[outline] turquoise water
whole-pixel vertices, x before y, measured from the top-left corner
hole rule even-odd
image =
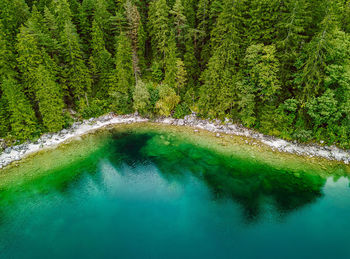
[[[230,155],[220,154],[213,150],[189,143],[171,134],[126,132],[122,133],[115,132],[103,147],[83,158],[35,178],[2,188],[0,194],[0,258],[350,258],[350,192],[348,177],[328,178],[316,173],[300,170],[292,171],[277,169],[248,158],[244,159]]]

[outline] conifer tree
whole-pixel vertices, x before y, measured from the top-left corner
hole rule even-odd
[[[29,10],[28,6],[25,1],[26,0],[3,0],[1,1],[0,2],[0,19],[1,19],[4,26],[4,31],[8,38],[9,42],[9,44],[14,45],[16,35],[18,32],[19,27],[28,19],[29,15]]]
[[[9,39],[5,33],[5,30],[1,19],[0,21],[0,82],[2,77],[2,76],[11,74],[12,73],[15,66],[15,57],[12,51],[11,50],[11,44]]]
[[[116,42],[117,42],[116,51],[117,49],[115,60],[115,69],[112,74],[110,80],[110,86],[109,93],[111,100],[112,105],[112,109],[116,111],[121,113],[125,113],[130,111],[132,107],[131,98],[132,93],[132,89],[135,83],[133,67],[132,62],[132,49],[130,41],[128,37],[123,33],[118,36]]]
[[[31,137],[35,133],[36,129],[36,120],[34,111],[25,95],[23,90],[15,79],[11,77],[7,78],[3,78],[2,89],[5,97],[8,104],[8,110],[10,114],[10,120],[11,132],[15,138],[21,140],[25,140]]]
[[[85,53],[89,53],[90,49],[90,43],[91,33],[92,23],[94,15],[94,9],[95,5],[94,0],[83,0],[80,8],[79,17],[79,28],[78,26],[81,36],[82,42],[82,46]]]
[[[196,12],[195,8],[196,6],[197,0],[182,0],[182,4],[184,8],[184,13],[186,17],[188,24],[190,28],[195,28],[196,22]]]
[[[62,96],[59,87],[52,76],[50,75],[50,71],[46,70],[43,65],[39,65],[39,66],[36,70],[36,78],[34,87],[36,92],[36,99],[38,103],[40,113],[42,118],[43,124],[49,132],[55,132],[61,130],[64,124],[63,113],[63,105],[64,107]]]
[[[280,83],[278,78],[279,72],[279,62],[276,56],[276,49],[274,45],[269,45],[265,46],[262,44],[255,45],[251,45],[246,52],[245,60],[247,67],[247,71],[245,77],[249,84],[251,89],[254,93],[259,99],[262,103],[267,101],[271,102],[280,88]]]
[[[54,2],[52,2],[53,6],[52,8],[56,17],[56,23],[58,27],[59,32],[62,33],[63,33],[65,26],[67,21],[71,21],[73,16],[72,15],[72,14],[69,3],[67,0],[58,0]]]
[[[149,33],[151,40],[152,46],[153,56],[157,61],[161,61],[164,66],[165,62],[168,41],[170,37],[171,31],[169,24],[170,24],[169,15],[169,8],[167,4],[166,0],[155,0],[150,3],[149,12]]]
[[[280,8],[281,4],[280,0],[251,0],[248,6],[249,10],[245,9],[241,15],[243,18],[245,15],[244,11],[248,10],[249,15],[246,19],[245,23],[249,29],[248,32],[248,40],[254,44],[259,43],[263,43],[267,45],[271,44],[273,39],[277,38],[277,29],[275,25],[280,21]]]
[[[92,54],[89,61],[94,82],[94,93],[103,97],[107,97],[106,94],[108,93],[109,77],[111,72],[113,68],[113,64],[112,55],[108,51],[105,46],[105,42],[103,36],[103,32],[98,24],[94,19],[93,23],[91,44],[92,50]]]
[[[276,27],[279,27],[279,39],[277,42],[277,48],[280,50],[277,54],[281,63],[281,81],[284,85],[287,90],[291,91],[293,78],[292,77],[293,72],[291,71],[296,71],[295,63],[301,51],[302,46],[303,42],[308,41],[310,36],[307,35],[307,29],[310,27],[312,20],[310,12],[310,4],[308,1],[296,0],[285,1],[285,12],[282,13],[282,18]]]
[[[297,63],[297,67],[299,71],[296,77],[295,82],[300,89],[299,96],[300,101],[304,103],[311,98],[318,94],[323,81],[327,57],[327,52],[330,51],[329,47],[329,43],[333,36],[336,29],[337,24],[333,13],[329,13],[322,22],[320,26],[320,30],[306,46],[305,44],[302,55],[298,58]]]
[[[72,15],[72,22],[77,25],[78,23],[79,25],[80,19],[81,2],[81,0],[68,0],[68,1]]]
[[[135,76],[135,81],[137,81],[141,74],[140,62],[141,60],[141,66],[144,66],[144,50],[145,52],[144,32],[140,14],[136,6],[132,2],[131,0],[127,0],[125,4],[125,12],[128,23],[128,36],[130,37],[132,45],[133,65],[133,69]]]
[[[112,27],[111,20],[112,16],[110,12],[108,10],[108,1],[104,0],[96,0],[95,2],[94,11],[93,16],[94,14],[94,19],[102,31],[103,33],[103,37],[106,47],[108,51],[112,52],[115,43],[114,40],[115,38],[112,31]]]
[[[276,56],[276,49],[274,45],[269,45],[265,46],[261,43],[256,45],[252,45],[247,49],[245,58],[243,59],[246,66],[246,70],[244,74],[243,81],[239,86],[240,91],[238,101],[240,118],[245,125],[250,126],[254,124],[256,117],[261,114],[266,105],[273,105],[276,101],[276,97],[279,90],[280,90],[279,71],[280,64]],[[261,109],[258,114],[257,109]],[[272,109],[267,109],[268,111]],[[265,121],[263,122],[267,125]]]
[[[4,95],[1,92],[0,97],[0,137],[2,138],[6,136],[9,133],[10,129],[10,122],[9,124],[10,118],[8,108],[8,104],[6,99]]]
[[[166,62],[164,83],[168,85],[169,87],[174,88],[175,88],[177,69],[177,59],[178,61],[177,54],[177,50],[175,41],[174,36],[172,36],[168,43],[168,44],[165,61]]]
[[[181,96],[180,94],[182,93],[185,88],[187,81],[187,74],[184,63],[181,59],[177,59],[176,64],[176,73],[175,88],[177,92],[177,95]]]
[[[88,105],[88,96],[91,90],[91,80],[89,72],[87,68],[83,59],[82,54],[81,46],[79,42],[79,37],[74,26],[71,21],[67,21],[63,30],[60,41],[63,58],[62,81],[64,85],[65,89],[67,89],[76,106],[82,108]]]
[[[172,10],[169,12],[172,14],[173,18],[172,18],[174,25],[175,33],[175,37],[177,45],[177,47],[180,53],[184,53],[185,51],[185,46],[186,36],[188,32],[189,28],[188,24],[187,19],[184,13],[184,8],[182,4],[182,0],[176,0]]]
[[[18,54],[17,62],[23,78],[25,78],[24,83],[25,88],[28,92],[31,99],[34,99],[35,93],[35,89],[32,87],[34,86],[36,70],[39,65],[43,63],[42,56],[42,52],[39,46],[37,35],[31,27],[28,27],[22,26],[18,35],[18,42],[16,46]]]
[[[234,104],[234,100],[237,99],[237,94],[238,90],[237,83],[239,80],[237,76],[238,66],[240,59],[240,40],[235,17],[240,6],[241,2],[229,1],[225,5],[223,11],[218,19],[217,27],[215,32],[215,38],[212,43],[214,47],[212,56],[209,61],[207,69],[203,72],[202,77],[203,83],[201,89],[199,105],[203,113],[212,116],[224,116],[226,112],[230,112],[232,109]]]
[[[198,26],[197,24],[198,35],[196,39],[197,48],[198,52],[204,51],[202,56],[206,57],[208,56],[204,54],[204,52],[208,52],[208,44],[207,44],[210,38],[210,1],[208,0],[199,0],[198,3],[197,11],[196,15]],[[203,58],[205,64],[208,59],[209,58],[207,58]]]

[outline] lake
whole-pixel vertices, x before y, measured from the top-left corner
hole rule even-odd
[[[44,151],[0,172],[0,258],[350,258],[350,200],[349,167],[342,164],[275,153],[258,146],[249,146],[239,137],[215,138],[213,133],[201,132],[195,135],[194,130],[142,125],[135,126],[122,126],[90,135],[61,146],[57,149]]]

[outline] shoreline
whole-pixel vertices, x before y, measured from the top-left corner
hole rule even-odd
[[[251,138],[260,142],[268,147],[273,151],[288,153],[302,156],[323,158],[332,161],[342,162],[345,164],[350,164],[350,150],[345,150],[332,146],[320,146],[316,144],[302,144],[289,142],[275,137],[265,135],[246,128],[240,125],[234,124],[227,120],[224,124],[219,120],[212,121],[200,119],[193,115],[188,115],[183,119],[165,118],[161,118],[154,120],[147,119],[134,114],[117,116],[111,113],[106,115],[80,122],[76,122],[68,129],[64,129],[56,133],[48,133],[43,135],[36,141],[6,148],[0,155],[0,169],[4,168],[13,162],[18,161],[31,154],[47,148],[52,148],[69,140],[74,139],[86,134],[105,127],[120,124],[129,124],[143,122],[149,122],[177,126],[183,126],[192,127],[195,132],[199,130],[204,130],[215,133],[218,138],[223,134],[239,136]],[[245,144],[250,144],[247,140]]]

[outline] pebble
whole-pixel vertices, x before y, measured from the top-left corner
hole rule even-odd
[[[342,150],[333,145],[329,147],[325,146],[299,144],[296,140],[289,142],[269,136],[267,136],[245,128],[241,125],[232,123],[227,117],[224,122],[228,124],[223,125],[221,121],[217,119],[213,121],[199,119],[194,112],[190,115],[186,115],[184,119],[164,118],[159,118],[154,121],[156,122],[181,126],[188,125],[216,133],[215,137],[221,137],[221,133],[233,135],[252,138],[258,140],[266,145],[270,146],[272,150],[279,150],[279,151],[314,157],[314,156],[323,157],[327,159],[342,161],[347,164],[350,163],[350,150]],[[93,118],[80,122],[74,122],[70,129],[64,129],[60,132],[56,134],[47,133],[33,143],[28,143],[12,147],[6,147],[1,155],[0,151],[0,169],[13,161],[18,160],[30,152],[28,144],[30,144],[33,150],[54,144],[64,140],[67,134],[72,134],[72,137],[80,137],[74,136],[74,132],[81,128],[81,125],[88,128],[83,130],[86,132],[98,128],[98,127],[115,123],[125,123],[129,124],[138,121],[148,121],[148,119],[143,119],[136,114],[117,116],[112,113],[97,118]],[[199,132],[199,129],[194,129],[194,132]],[[0,143],[4,143],[4,140],[0,139]],[[253,145],[259,145],[255,142],[252,142]],[[244,140],[246,144],[250,143],[246,140]],[[319,143],[324,144],[323,139]]]

